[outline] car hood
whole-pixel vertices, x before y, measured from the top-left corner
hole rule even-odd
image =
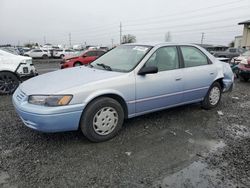
[[[103,81],[103,80],[120,76],[124,74],[124,73],[102,70],[80,66],[81,67],[77,67],[60,70],[41,75],[33,78],[26,81],[20,85],[20,89],[26,94],[28,95],[39,94],[43,95],[50,94],[56,94],[63,93],[64,91],[77,86],[83,86],[88,84],[92,84],[99,81]]]
[[[79,56],[71,56],[67,57],[67,55],[64,59],[65,61],[79,58]]]

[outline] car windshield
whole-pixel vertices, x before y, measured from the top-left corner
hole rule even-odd
[[[148,52],[152,47],[150,46],[127,45],[123,45],[116,48],[105,54],[99,58],[91,64],[94,67],[99,69],[103,69],[111,71],[126,72],[133,70],[140,61]]]
[[[244,56],[250,56],[250,50],[245,52],[241,55]]]

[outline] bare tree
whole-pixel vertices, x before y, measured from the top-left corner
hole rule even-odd
[[[123,35],[122,40],[122,44],[131,43],[137,42],[136,41],[136,36],[129,34],[125,35]]]

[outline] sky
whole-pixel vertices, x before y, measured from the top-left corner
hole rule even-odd
[[[68,45],[79,44],[109,46],[120,43],[120,27],[122,35],[129,34],[136,36],[137,42],[164,41],[168,32],[172,42],[195,43],[201,43],[203,32],[203,43],[207,44],[226,45],[233,41],[235,36],[242,35],[243,30],[243,26],[237,23],[250,19],[250,0],[184,0],[86,0],[0,0],[0,44],[6,44],[21,45],[30,42],[42,44],[47,43]]]

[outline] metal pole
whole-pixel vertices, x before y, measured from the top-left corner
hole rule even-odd
[[[201,40],[201,44],[203,44],[204,36],[204,34],[206,33],[202,32]]]
[[[120,44],[122,44],[122,23],[120,21]]]

